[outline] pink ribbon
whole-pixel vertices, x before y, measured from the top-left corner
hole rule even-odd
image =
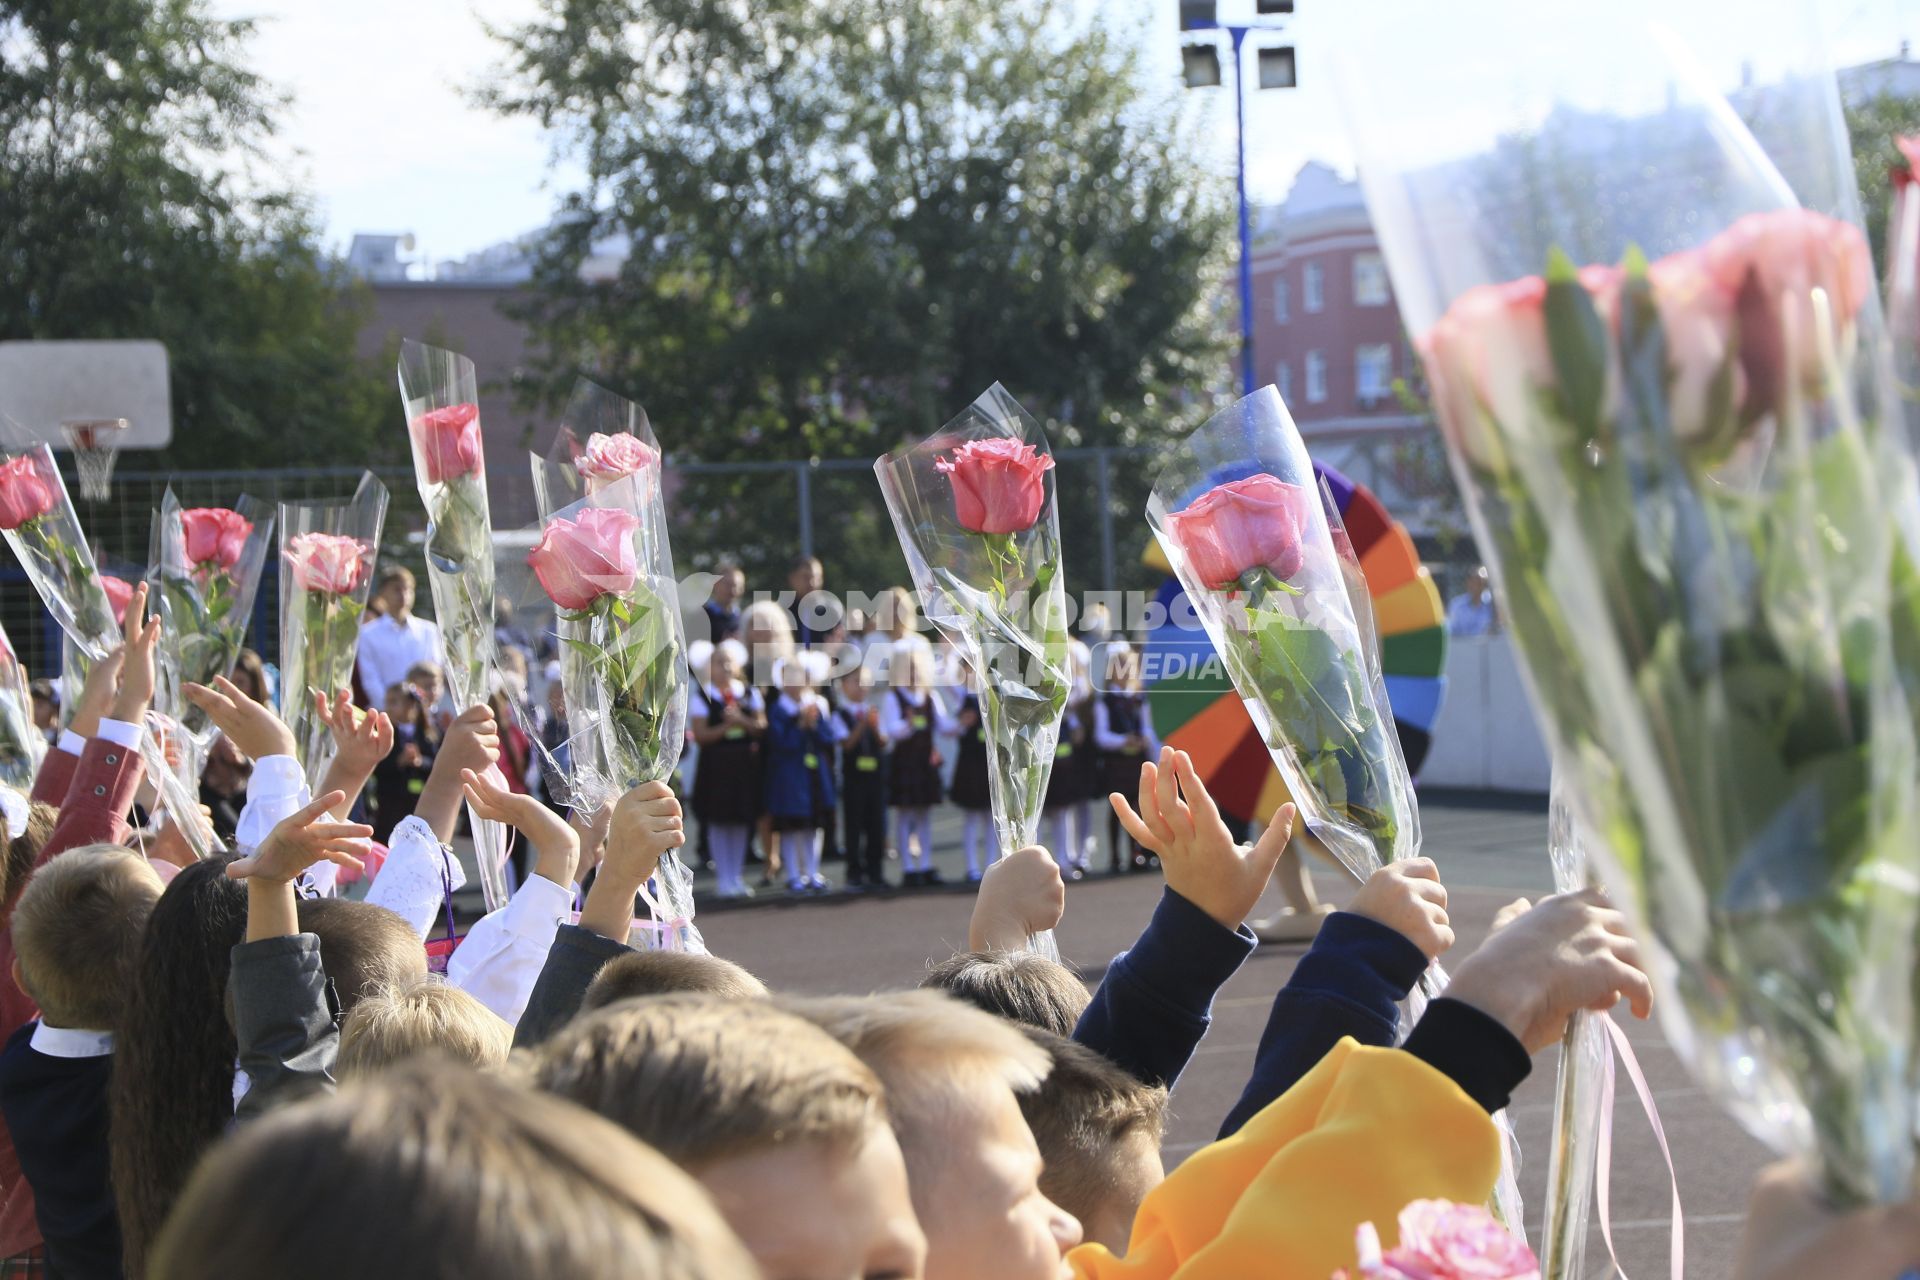
[[[1596,1196],[1601,1228],[1614,1269],[1626,1280],[1627,1274],[1619,1262],[1611,1230],[1610,1189],[1612,1168],[1611,1149],[1615,1092],[1615,1055],[1626,1071],[1654,1133],[1669,1172],[1671,1191],[1670,1276],[1674,1280],[1680,1280],[1684,1273],[1684,1222],[1680,1191],[1670,1148],[1648,1083],[1625,1034],[1608,1013],[1598,1013],[1598,1020],[1608,1033],[1616,1054],[1607,1056],[1602,1077],[1596,1156]]]

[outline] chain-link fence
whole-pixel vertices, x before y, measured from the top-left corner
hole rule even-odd
[[[743,566],[750,592],[783,590],[790,560],[803,551],[822,559],[828,591],[875,594],[910,580],[868,459],[669,464],[667,485],[676,558],[681,573],[709,569],[724,558]],[[1153,590],[1160,581],[1141,559],[1151,537],[1145,518],[1146,499],[1159,466],[1159,449],[1087,448],[1056,452],[1057,493],[1069,592]],[[1413,532],[1444,593],[1450,593],[1477,559],[1438,437],[1429,429],[1308,440],[1314,456],[1376,491],[1389,510]],[[229,505],[244,492],[266,503],[350,496],[361,472],[353,467],[320,469],[165,472],[121,469],[105,501],[77,499],[78,513],[107,571],[137,579],[148,563],[152,515],[169,485],[185,506]],[[57,673],[60,637],[11,557],[0,568],[0,618],[35,675]],[[381,548],[382,561],[406,563],[424,577],[422,546],[425,521],[410,467],[375,470],[392,495]],[[272,661],[278,655],[278,558],[270,559],[257,596],[249,643]],[[422,590],[420,608],[430,612],[431,602]]]

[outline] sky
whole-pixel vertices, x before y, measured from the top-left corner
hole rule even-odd
[[[292,96],[280,139],[284,163],[316,200],[328,244],[342,251],[355,232],[411,232],[419,255],[430,260],[452,259],[541,226],[557,199],[580,178],[577,166],[550,167],[550,143],[532,121],[497,117],[469,99],[499,58],[485,25],[509,26],[539,13],[535,0],[210,0],[215,13],[259,20],[250,55],[254,67]],[[1502,29],[1558,5],[1591,14],[1591,0],[1474,0],[1471,6],[1439,0],[1299,0],[1283,34],[1260,39],[1296,46],[1300,87],[1248,94],[1248,187],[1255,202],[1278,201],[1302,162],[1318,158],[1350,173],[1354,162],[1331,67],[1343,50],[1363,88],[1372,74],[1391,77],[1396,58],[1436,56],[1434,34],[1413,29],[1472,6],[1482,14],[1476,28],[1449,27],[1437,34],[1498,65]],[[1837,66],[1894,56],[1903,37],[1920,46],[1919,0],[1670,0],[1664,10],[1713,75],[1731,89],[1747,62],[1762,81],[1803,62],[1810,46],[1792,15],[1817,10]],[[1096,10],[1137,35],[1149,72],[1177,81],[1180,58],[1176,0],[1067,0],[1082,18]],[[1209,162],[1231,173],[1234,146],[1231,90],[1195,91],[1191,100],[1211,144]],[[1223,19],[1251,16],[1253,0],[1220,0]]]

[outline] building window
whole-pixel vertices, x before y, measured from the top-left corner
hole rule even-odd
[[[1303,273],[1303,306],[1305,311],[1311,313],[1321,312],[1324,305],[1324,269],[1319,263],[1310,263],[1305,266]]]
[[[1305,358],[1306,397],[1309,403],[1321,403],[1327,400],[1326,359],[1322,352],[1317,350],[1308,352]]]
[[[1276,322],[1285,323],[1289,318],[1289,293],[1287,280],[1283,274],[1275,277],[1273,288],[1273,309]]]
[[[1381,255],[1375,251],[1357,254],[1353,260],[1353,289],[1356,306],[1386,306],[1391,302],[1388,275]]]
[[[1292,393],[1290,364],[1282,360],[1277,366],[1275,373],[1275,383],[1282,400],[1290,399]]]
[[[1391,393],[1392,373],[1392,347],[1388,344],[1369,344],[1357,347],[1355,353],[1355,371],[1356,393],[1362,407],[1370,407],[1386,400]]]

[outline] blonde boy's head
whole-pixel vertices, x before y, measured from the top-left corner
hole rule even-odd
[[[1083,981],[1061,963],[1031,952],[982,951],[960,953],[933,966],[920,986],[941,991],[1001,1018],[1068,1036],[1092,1000]]]
[[[286,1280],[457,1275],[473,1280],[562,1275],[581,1280],[757,1280],[760,1272],[699,1186],[660,1155],[598,1116],[447,1062],[418,1062],[263,1118],[210,1152],[188,1185],[152,1251],[148,1280],[270,1275]]]
[[[927,1280],[1057,1280],[1066,1254],[1082,1238],[1079,1223],[1045,1197],[1038,1184],[1044,1163],[1015,1096],[1037,1090],[1050,1068],[1049,1056],[1009,1022],[933,991],[922,990],[874,996],[792,1000],[781,1003],[829,1032],[874,1070],[886,1088],[887,1107],[907,1161],[913,1204],[929,1244]]]
[[[1024,1034],[1049,1055],[1053,1067],[1039,1090],[1020,1096],[1020,1106],[1046,1163],[1040,1186],[1049,1198],[1080,1220],[1088,1240],[1106,1245],[1115,1254],[1125,1254],[1133,1222],[1143,1198],[1165,1177],[1160,1155],[1168,1094],[1164,1087],[1146,1085],[1095,1051],[1069,1039],[1034,1027],[1023,1027]]]
[[[673,951],[637,951],[619,956],[602,967],[582,998],[581,1012],[590,1012],[627,999],[678,993],[703,994],[731,1000],[762,998],[768,994],[766,987],[747,970],[728,960],[707,954]]]
[[[817,1028],[762,1001],[676,993],[615,1003],[578,1019],[542,1046],[530,1065],[534,1084],[616,1121],[698,1177],[769,1277],[797,1273],[919,1276],[927,1245],[914,1217],[904,1160],[887,1122],[880,1082],[856,1057]]]
[[[430,975],[402,988],[378,991],[358,1001],[341,1025],[337,1070],[342,1081],[373,1075],[422,1054],[435,1054],[485,1070],[503,1067],[511,1050],[512,1028],[471,994]]]
[[[124,993],[139,949],[146,921],[164,886],[150,864],[132,850],[104,844],[72,850],[45,864],[32,875],[15,909],[11,924],[19,983],[39,1006],[47,1024],[73,1029],[112,1030],[118,1026]]]

